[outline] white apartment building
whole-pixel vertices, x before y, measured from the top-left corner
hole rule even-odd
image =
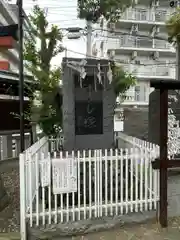
[[[127,9],[122,15],[118,23],[114,24],[101,24],[102,29],[97,34],[97,40],[93,47],[93,54],[100,57],[108,57],[115,60],[115,61],[123,66],[123,68],[137,77],[137,85],[128,90],[125,101],[121,103],[121,106],[136,106],[140,105],[147,106],[149,99],[149,95],[152,90],[149,83],[151,79],[158,79],[167,80],[175,79],[175,73],[176,51],[174,47],[167,42],[167,36],[165,22],[170,16],[170,15],[175,10],[169,6],[170,0],[139,0],[137,5],[133,8]],[[164,39],[164,40],[157,39],[158,37]]]
[[[6,0],[1,0],[0,3],[0,25],[4,25],[17,24],[18,22],[18,9],[17,5],[8,3],[8,1]],[[18,42],[16,42],[14,47],[13,49],[1,50],[0,53],[0,61],[7,60],[9,63],[10,64],[9,71],[16,73],[20,72],[19,71],[18,69],[19,67],[19,63],[18,46]],[[31,30],[31,26],[25,13],[24,14],[24,38],[29,37],[33,38],[33,37],[30,31]],[[29,74],[27,70],[25,68],[24,71],[24,75]]]

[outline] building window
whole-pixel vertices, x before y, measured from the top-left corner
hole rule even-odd
[[[140,101],[140,86],[135,86],[135,101]]]
[[[144,94],[143,92],[144,96],[143,100],[146,101],[147,99],[147,86],[144,86]]]

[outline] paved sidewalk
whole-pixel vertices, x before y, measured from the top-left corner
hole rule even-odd
[[[69,240],[67,239],[78,240],[166,240],[179,240],[180,238],[180,217],[178,217],[170,220],[168,229],[161,229],[161,227],[155,222],[150,222],[145,224],[128,226],[127,227],[119,228],[114,229],[102,232],[89,234],[85,236],[81,236],[69,238],[65,238],[61,240]]]

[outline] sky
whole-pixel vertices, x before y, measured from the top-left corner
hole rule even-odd
[[[41,8],[45,8],[47,12],[47,18],[49,23],[52,24],[59,26],[59,28],[63,28],[76,27],[84,28],[85,26],[85,21],[81,20],[77,18],[77,0],[49,0],[51,1],[45,0],[24,0],[23,3],[23,7],[27,14],[28,14],[32,11],[33,5],[38,4]],[[69,51],[67,51],[67,56],[70,57],[83,57],[86,52],[86,41],[85,37],[80,38],[82,39],[74,40],[70,40],[65,37],[63,40],[63,46],[70,50],[83,54],[79,54]],[[52,65],[57,65],[61,64],[62,57],[66,54],[64,53],[58,56],[52,61]],[[9,3],[16,3],[16,0],[9,0]]]

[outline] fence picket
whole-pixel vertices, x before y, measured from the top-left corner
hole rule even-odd
[[[36,164],[36,168],[35,166],[36,172],[36,225],[39,226],[39,163],[38,154],[36,154],[35,158]]]
[[[141,149],[140,152],[140,209],[141,213],[143,210],[143,201],[142,203],[143,199],[144,192],[143,183],[143,170],[144,156],[144,149]]]
[[[50,225],[52,222],[52,211],[51,200],[52,196],[51,195],[52,191],[51,184],[52,184],[51,179],[51,167],[49,167],[48,170],[49,179],[48,192],[48,199],[49,213],[49,221],[48,221]],[[48,153],[48,158],[50,158],[50,153]]]
[[[115,152],[116,160],[115,165],[116,163],[115,168],[115,175],[116,173],[115,180],[115,198],[116,208],[115,212],[117,216],[118,214],[118,152],[116,148]]]
[[[139,175],[139,171],[138,167],[139,163],[139,158],[138,160],[139,156],[139,151],[136,147],[134,150],[135,150],[135,159],[134,157],[135,161],[135,200],[136,202],[135,207],[135,211],[138,212],[138,197],[139,187],[138,183]]]
[[[105,207],[106,205],[105,210],[105,215],[108,216],[108,160],[107,149],[105,149]]]
[[[78,184],[78,220],[81,220],[81,210],[80,209],[81,207],[80,196],[81,198],[80,193],[81,189],[80,180],[80,151],[78,151],[77,155],[78,169],[78,180],[77,178]]]
[[[57,195],[55,192],[54,197],[54,207],[55,211],[54,222],[57,223],[57,219],[58,211],[57,213],[58,209],[57,211],[57,204],[58,206],[57,201]],[[53,158],[56,159],[57,157],[57,153],[55,150]],[[61,156],[59,156],[59,161],[61,161]]]
[[[120,199],[121,207],[121,214],[123,214],[123,206],[124,198],[123,200],[124,193],[124,189],[123,188],[124,184],[124,180],[123,167],[123,149],[120,149],[120,160],[121,158],[120,165],[120,169],[121,173],[120,174],[121,179],[120,182],[121,180],[120,184],[121,188],[120,186],[121,201]]]
[[[89,161],[89,218],[92,218],[92,173],[91,168],[92,170],[92,164],[91,157],[92,153],[90,149],[88,153]]]
[[[148,181],[148,176],[149,168],[150,164],[148,163],[149,153],[147,149],[145,149],[144,154],[144,182],[145,196],[144,195],[145,199],[145,211],[149,210],[148,209],[148,188],[149,190]]]
[[[84,204],[83,202],[84,206],[84,219],[86,219],[86,152],[87,151],[83,150],[83,173],[84,171],[83,178],[83,196]]]
[[[129,158],[128,153],[128,149],[125,149],[125,178],[126,186],[125,190],[126,188],[125,193],[125,198],[126,204],[125,209],[126,207],[125,211],[126,209],[126,213],[128,213],[128,206],[129,208],[128,203],[128,195],[129,183],[128,179],[129,181],[128,176],[128,162]]]
[[[75,194],[73,191],[72,196],[72,220],[75,221]],[[73,158],[76,162],[75,154],[73,150],[72,152],[72,160]]]
[[[103,188],[102,184],[103,186],[102,180],[103,182],[103,176],[102,176],[103,174],[102,161],[101,162],[102,156],[102,151],[100,148],[99,153],[99,177],[100,175],[99,179],[100,191],[100,203],[99,201],[100,209],[100,217],[104,216],[103,215],[103,206],[102,208],[103,202]]]
[[[94,166],[95,164],[94,173],[94,177],[95,175],[94,182],[95,186],[94,190],[95,202],[94,200],[95,206],[95,217],[99,216],[98,215],[98,210],[97,195],[97,163],[98,165],[97,156],[97,150],[95,150],[94,153]]]
[[[32,216],[33,210],[32,211],[33,205],[32,207],[33,201],[32,194],[33,196],[32,187],[32,168],[33,160],[30,153],[28,153],[28,157],[29,161],[28,162],[29,178],[29,198],[30,214],[30,224],[31,228],[33,224],[33,220]]]
[[[131,212],[133,212],[133,181],[134,171],[134,167],[133,169],[134,165],[133,166],[134,162],[134,158],[133,153],[134,155],[134,150],[133,147],[130,151],[131,158],[130,159],[130,187],[131,185],[130,190],[131,188],[130,195],[130,199],[131,203],[130,208]]]

